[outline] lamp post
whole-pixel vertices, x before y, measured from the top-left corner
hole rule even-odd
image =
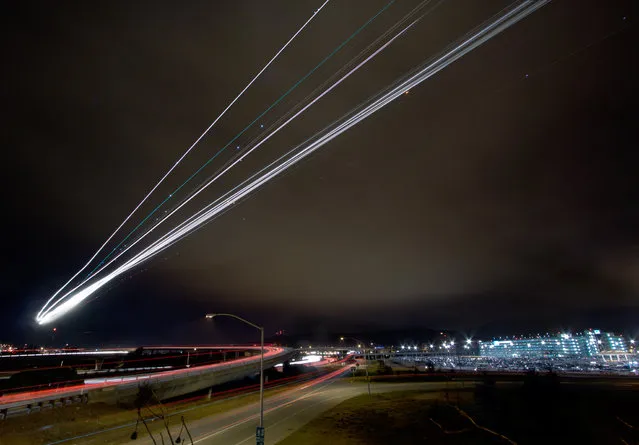
[[[259,330],[260,332],[260,342],[261,346],[260,353],[260,422],[256,432],[256,441],[257,445],[264,445],[264,365],[263,367],[264,359],[264,328],[248,321],[236,315],[227,313],[212,313],[210,314],[206,314],[206,319],[211,319],[222,316],[234,318],[247,324]]]
[[[371,391],[369,374],[368,369],[368,361],[365,348],[366,344],[366,343],[353,337],[344,337],[340,337],[340,341],[344,341],[345,339],[346,338],[353,340],[358,343],[358,347],[361,344],[364,348],[364,355],[366,367],[365,369],[367,384],[369,397],[371,395]]]

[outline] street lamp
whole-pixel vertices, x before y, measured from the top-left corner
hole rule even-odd
[[[264,328],[248,321],[236,315],[227,313],[212,313],[210,314],[206,314],[206,319],[211,319],[222,316],[234,318],[247,324],[259,330],[260,332],[260,341],[261,345],[260,354],[260,422],[256,432],[256,441],[257,445],[264,445],[264,365],[263,367],[264,359]]]
[[[364,350],[364,355],[366,367],[365,370],[369,396],[371,395],[370,380],[368,370],[368,361],[365,349],[364,347],[363,352]],[[346,338],[353,340],[358,343],[357,345],[358,349],[366,343],[353,337],[344,337],[340,337],[340,341],[344,341],[345,339]],[[372,341],[371,344],[373,344]]]

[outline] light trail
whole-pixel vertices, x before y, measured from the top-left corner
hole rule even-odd
[[[90,278],[99,267],[127,240],[152,216],[167,202],[222,153],[247,131],[260,119],[264,117],[267,113],[277,105],[326,62],[331,58],[349,42],[396,1],[392,0],[343,42],[318,64],[290,88],[251,122],[246,126],[211,157],[182,183],[176,188],[159,204],[135,227],[125,237],[120,243],[116,245],[108,255],[88,274],[87,278]]]
[[[370,52],[388,38],[392,33],[406,24],[421,10],[434,1],[432,0],[424,0],[376,39],[322,83],[274,122],[265,130],[246,145],[242,153],[249,149],[259,142],[263,137],[277,127],[295,113],[309,101],[330,84],[336,81],[343,73],[347,71]],[[205,186],[209,181],[232,162],[237,158],[233,157],[224,165],[202,182],[192,191],[177,204],[178,205]],[[421,15],[423,17],[427,15],[446,0],[437,0],[434,5]]]
[[[368,104],[357,107],[341,119],[332,124],[269,165],[265,173],[263,168],[259,173],[243,183],[241,188],[233,193],[229,192],[165,234],[132,258],[105,276],[75,293],[65,295],[66,301],[58,301],[57,307],[51,307],[47,311],[39,313],[36,319],[39,324],[46,324],[70,311],[97,290],[116,277],[157,254],[189,234],[231,206],[236,202],[254,191],[353,126],[365,119],[399,97],[407,90],[413,88],[500,33],[529,15],[549,2],[550,0],[528,0],[515,3],[495,16],[492,20],[475,30],[437,57],[426,62],[366,102]],[[397,38],[416,22],[413,22],[393,38]],[[371,59],[372,55],[353,69],[355,70]],[[375,55],[393,41],[391,40],[376,52]],[[309,104],[295,115],[292,119],[308,108]],[[351,70],[346,76],[350,76],[355,71]],[[344,76],[338,83],[344,80]]]
[[[104,248],[135,213],[147,200],[151,195],[163,182],[195,147],[209,132],[215,125],[248,89],[293,41],[326,5],[331,0],[326,0],[311,16],[279,50],[269,61],[252,79],[242,90],[226,107],[194,142],[167,171],[156,184],[137,205],[99,248],[81,269],[76,272],[64,285],[49,298],[43,307],[40,312],[46,308],[64,288],[70,284],[81,272],[85,270]],[[124,241],[121,241],[109,254],[107,258],[115,252]],[[171,193],[159,206],[163,205],[172,195]],[[106,260],[103,260],[101,264]]]
[[[226,398],[233,398],[251,394],[255,394],[259,393],[259,384],[254,384],[215,393],[214,400],[192,406],[188,406],[172,413],[169,417],[178,416],[217,403]],[[290,385],[296,385],[300,386],[305,383],[304,389],[326,381],[325,376],[318,371],[304,373],[298,376],[293,376],[265,382],[265,389],[275,389]],[[49,443],[46,445],[58,445],[64,443],[92,437],[113,431],[135,426],[137,422],[132,422],[113,427],[91,432]],[[187,404],[195,401],[208,399],[208,395],[200,395],[184,399],[179,399],[172,402],[166,402],[161,405],[168,407]],[[286,394],[273,394],[268,399],[272,401],[282,401],[286,396]],[[242,421],[236,421],[237,424],[245,423],[255,417],[251,415]],[[144,419],[148,422],[160,419],[152,415]],[[328,374],[331,378],[339,376],[335,372]],[[265,412],[270,412],[275,409],[271,408]],[[299,388],[293,387],[293,392]],[[202,439],[194,441],[199,443]],[[228,424],[223,428],[229,428]]]
[[[388,29],[337,71],[274,122],[265,130],[259,135],[249,142],[241,153],[244,153],[260,141],[264,137],[295,113],[317,94],[337,79],[371,51],[378,46],[389,37],[392,33],[406,24],[423,9],[434,1],[432,0],[422,0],[419,4],[410,11],[401,19]],[[213,174],[203,181],[176,204],[177,207],[189,200],[203,188],[207,187],[212,178],[216,177],[221,171],[226,169],[229,164],[235,161],[238,157],[234,157],[230,159]],[[429,8],[419,17],[422,18],[427,15],[446,0],[437,0],[433,6]],[[163,223],[167,218],[160,219],[156,218],[155,228]],[[365,24],[352,35],[348,40],[358,33],[366,24]],[[383,11],[383,9],[373,17],[373,19]],[[81,286],[86,280],[77,286]],[[385,8],[392,4],[388,3]],[[121,252],[118,257],[125,253]],[[146,236],[146,233],[140,237]],[[99,273],[103,269],[95,273]]]
[[[377,50],[365,59],[312,101],[296,113],[249,150],[237,158],[229,165],[203,186],[166,215],[162,219],[136,240],[89,277],[52,303],[47,307],[41,309],[36,318],[40,323],[40,319],[55,309],[56,306],[61,305],[63,301],[86,283],[91,278],[104,270],[152,232],[159,226],[210,185],[222,176],[252,152],[277,133],[329,92],[335,88],[354,73],[371,60],[392,43],[396,39],[413,26],[420,19],[417,19],[400,31],[396,35]],[[338,49],[359,32],[384,10],[383,9],[361,27],[326,58],[320,64],[325,62]],[[82,291],[74,296],[83,295],[82,301],[113,278],[121,273],[123,273],[131,268],[127,268],[111,278],[103,282],[99,280],[101,284],[96,288],[87,294]],[[94,283],[84,290],[94,287]],[[393,3],[391,2],[386,7]]]

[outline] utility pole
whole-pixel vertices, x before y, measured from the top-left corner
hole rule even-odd
[[[256,445],[264,445],[265,436],[264,419],[264,328],[248,321],[234,314],[222,313],[215,313],[211,314],[207,314],[206,319],[212,319],[218,316],[225,316],[237,319],[259,330],[260,332],[260,342],[261,346],[260,351],[260,420],[259,425],[256,429]]]

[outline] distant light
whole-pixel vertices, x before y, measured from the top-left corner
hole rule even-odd
[[[296,365],[301,364],[316,363],[322,360],[322,357],[318,355],[307,355],[309,356],[305,356],[302,360],[299,360],[295,362],[291,362],[291,364],[295,364]]]
[[[417,350],[417,346],[414,346],[413,349],[416,350]]]
[[[472,339],[467,339],[466,342],[467,344],[471,344],[472,343]]]
[[[633,339],[631,339],[630,342],[631,344],[635,344],[635,340]]]
[[[401,349],[405,349],[405,346],[403,345],[402,344]]]

